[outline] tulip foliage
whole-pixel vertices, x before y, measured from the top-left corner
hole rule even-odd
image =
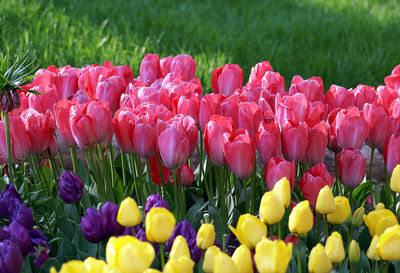
[[[342,272],[400,271],[398,246],[400,241],[398,194],[400,189],[400,64],[377,88],[361,84],[353,89],[334,85],[325,87],[320,77],[293,77],[289,86],[285,86],[284,76],[274,70],[268,61],[258,63],[252,68],[247,84],[239,64],[225,64],[211,73],[211,86],[204,86],[196,76],[196,61],[189,55],[168,56],[160,59],[158,55],[149,53],[143,58],[137,78],[128,65],[115,66],[109,61],[78,68],[69,65],[62,67],[51,66],[38,70],[34,76],[9,90],[0,90],[6,99],[0,101],[4,119],[0,119],[0,161],[2,168],[0,203],[0,273],[39,272],[198,272],[328,272],[332,269]],[[385,166],[381,171],[385,178],[382,182],[373,178],[374,156],[377,152],[383,154]],[[371,149],[369,158],[360,150],[367,146]]]

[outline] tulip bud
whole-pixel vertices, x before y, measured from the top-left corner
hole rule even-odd
[[[213,224],[207,223],[206,223],[202,225],[198,231],[196,239],[197,245],[199,247],[204,250],[208,249],[208,248],[214,244],[215,238],[216,233],[215,233]]]
[[[290,231],[295,234],[304,235],[310,231],[312,229],[313,225],[313,215],[309,205],[308,199],[297,204],[293,209],[290,215],[289,216],[289,223],[288,221],[289,229]]]
[[[376,203],[375,210],[378,210],[385,209],[385,205],[382,203],[378,203],[377,205]]]
[[[274,240],[274,241],[264,238],[257,244],[254,256],[254,260],[257,266],[257,270],[261,273],[266,273],[273,272],[282,273],[286,272],[289,263],[292,257],[292,243],[285,244],[285,242],[280,240]]]
[[[374,236],[375,234],[380,235],[384,232],[386,228],[393,226],[398,224],[397,220],[395,216],[390,210],[386,209],[380,209],[371,212],[367,215],[363,216],[364,221],[368,228],[371,236]]]
[[[59,194],[61,199],[65,202],[71,204],[81,199],[83,188],[83,184],[81,180],[75,173],[66,171],[63,171],[63,172],[59,178]]]
[[[280,222],[285,213],[285,209],[284,207],[279,200],[275,195],[273,191],[269,192],[266,192],[263,196],[260,203],[259,214],[260,220],[265,224],[271,225]]]
[[[398,164],[394,169],[392,173],[392,175],[390,181],[390,186],[391,190],[395,192],[400,193],[400,164]]]
[[[206,251],[204,257],[203,268],[204,272],[209,273],[213,273],[214,269],[214,263],[216,255],[222,251],[216,246],[210,246]]]
[[[326,242],[325,249],[327,255],[331,263],[340,263],[345,257],[345,251],[343,245],[342,237],[339,233],[335,231],[328,237]]]
[[[289,206],[291,198],[291,192],[290,183],[286,177],[284,177],[278,181],[274,186],[272,192],[273,190],[274,194],[283,206],[286,208]]]
[[[359,207],[354,213],[352,217],[351,224],[355,227],[360,227],[362,225],[363,221],[363,217],[365,213],[365,211],[364,207]]]
[[[264,237],[266,237],[267,229],[265,225],[256,217],[250,214],[245,214],[240,216],[237,225],[236,229],[230,226],[231,231],[235,234],[241,244],[245,244],[249,249],[254,249],[258,242]]]
[[[329,186],[327,184],[325,187],[321,189],[318,195],[316,205],[316,209],[317,213],[322,214],[326,214],[333,213],[336,209],[335,199],[334,198],[331,190]]]
[[[191,257],[190,254],[188,246],[186,240],[183,236],[180,235],[176,237],[171,249],[169,256],[170,259],[176,259],[176,260],[183,256]]]
[[[236,265],[235,264],[229,255],[223,252],[219,252],[216,256],[214,262],[214,273],[236,273],[237,271]]]
[[[163,270],[163,273],[177,273],[184,272],[193,273],[193,268],[195,264],[190,258],[186,256],[183,256],[178,259],[169,259],[169,260],[166,264]]]
[[[249,249],[248,249],[246,245],[240,245],[235,251],[232,256],[232,259],[236,266],[237,270],[238,273],[253,273],[253,266],[251,253]]]
[[[383,260],[388,261],[395,261],[400,259],[400,252],[398,251],[398,247],[400,243],[400,227],[399,225],[395,225],[395,226],[387,228],[381,235],[377,244],[375,253]]]
[[[336,208],[334,212],[327,214],[327,221],[333,224],[340,224],[344,222],[351,214],[351,210],[349,202],[347,198],[342,196],[336,196],[335,199]]]
[[[167,241],[170,236],[172,232],[176,222],[175,218],[171,212],[164,208],[153,207],[146,216],[145,223],[146,231],[146,235],[149,241],[153,242],[160,243]]]
[[[140,223],[141,221],[141,215],[137,205],[136,201],[130,197],[127,197],[121,202],[120,207],[118,211],[117,219],[118,223],[122,225],[123,226],[133,227]]]
[[[350,243],[348,251],[348,254],[350,263],[357,263],[359,261],[360,257],[360,248],[358,244],[355,240],[352,240]]]
[[[376,253],[376,248],[379,241],[379,235],[374,235],[371,242],[366,254],[368,258],[375,261],[379,261],[380,259],[378,255]]]
[[[332,267],[332,265],[325,251],[325,248],[319,243],[311,250],[308,263],[308,269],[310,273],[321,273],[325,272],[327,273],[331,271]]]

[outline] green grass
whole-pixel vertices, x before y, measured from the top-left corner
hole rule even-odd
[[[315,75],[323,78],[326,89],[333,83],[350,88],[360,83],[374,85],[382,84],[385,76],[389,74],[394,66],[400,63],[400,5],[397,0],[377,1],[312,0],[226,1],[205,0],[195,1],[149,1],[144,0],[134,1],[124,0],[102,1],[78,0],[61,1],[41,0],[32,1],[14,0],[2,0],[0,7],[0,50],[7,48],[17,51],[31,47],[39,57],[43,67],[53,64],[59,66],[68,64],[78,66],[110,60],[115,64],[129,64],[137,77],[141,60],[146,52],[155,52],[161,57],[183,53],[192,55],[197,63],[197,75],[209,91],[211,73],[214,68],[230,62],[239,64],[243,69],[246,83],[251,67],[261,60],[269,60],[275,69],[285,76],[287,87],[292,77],[297,74],[307,77]]]

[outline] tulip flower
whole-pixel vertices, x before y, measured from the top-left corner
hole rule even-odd
[[[275,195],[276,194],[272,191],[270,192],[266,192],[263,196],[260,203],[259,214],[260,219],[264,224],[271,225],[275,224],[279,222],[280,222],[284,215],[285,211],[285,209],[283,205]]]
[[[306,201],[302,201],[295,206],[289,216],[289,220],[288,225],[289,225],[289,229],[292,233],[300,235],[304,235],[306,234],[312,229],[313,225],[313,215],[309,205],[309,201],[305,200]]]
[[[271,158],[276,157],[282,157],[282,150],[281,137],[278,125],[275,123],[270,123],[266,124],[265,122],[261,122],[259,125],[255,140],[256,145],[258,153],[263,164],[265,166],[267,165]]]
[[[236,266],[237,272],[240,273],[253,273],[253,268],[252,257],[251,253],[249,249],[246,245],[240,245],[235,251],[232,256],[232,259]]]
[[[326,166],[322,163],[320,163],[307,170],[299,181],[298,185],[303,194],[304,198],[309,201],[311,206],[315,208],[316,203],[319,192],[323,187],[327,185],[332,188],[334,179],[328,172]]]
[[[272,191],[281,204],[286,208],[289,207],[291,198],[291,194],[290,183],[287,179],[286,176],[278,181],[277,182],[274,186]]]
[[[155,54],[147,53],[142,60],[140,67],[140,79],[144,82],[145,82],[147,86],[150,86],[156,79],[160,77],[160,73],[161,71],[159,58],[157,54]]]
[[[65,100],[59,100],[54,106],[55,119],[57,127],[57,131],[65,144],[69,146],[73,146],[75,145],[75,141],[72,134],[70,127],[69,120],[69,116],[70,108],[74,105],[71,101]]]
[[[155,184],[159,185],[168,183],[170,181],[171,173],[170,169],[163,164],[159,158],[157,152],[154,156],[149,159],[150,168],[149,169],[151,179]],[[159,162],[160,160],[162,176],[163,181],[161,183],[161,176]]]
[[[249,134],[247,130],[243,129],[237,129],[231,133],[227,132],[223,134],[223,138],[222,142],[223,146],[223,151],[224,155],[229,167],[235,174],[238,178],[242,179],[246,179],[250,176],[253,171],[254,166],[255,148],[253,137]]]
[[[249,249],[254,249],[257,244],[262,238],[266,236],[267,232],[266,226],[256,217],[250,214],[242,214],[239,218],[236,228],[229,226],[230,230],[235,234],[241,244],[245,244]]]
[[[186,240],[183,236],[180,235],[175,238],[175,239],[170,252],[169,255],[169,259],[176,259],[176,260],[183,256],[189,257],[190,259],[190,253]]]
[[[93,243],[97,243],[104,239],[106,236],[102,228],[100,219],[101,217],[101,212],[91,208],[87,208],[86,212],[86,216],[81,218],[81,223],[80,223],[83,235],[88,241]]]
[[[142,242],[132,236],[127,236],[115,237],[111,237],[108,242],[106,246],[106,260],[108,265],[116,267],[120,269],[124,273],[137,273],[142,272],[149,267],[152,263],[155,257],[155,252],[153,247],[150,243],[146,242]]]
[[[109,73],[110,73],[110,69],[104,66],[100,66],[94,65],[93,66],[89,66],[84,69],[83,70],[79,76],[78,82],[78,86],[80,90],[83,90],[87,92],[92,99],[95,95],[95,92],[100,76],[107,78]]]
[[[283,94],[285,91],[285,83],[284,79],[280,74],[279,72],[267,71],[264,75],[261,81],[261,87],[266,90],[273,94]]]
[[[18,246],[13,242],[10,240],[5,240],[1,242],[0,243],[0,268],[5,271],[2,272],[11,273],[19,273],[21,269],[23,262],[23,258],[20,251]]]
[[[379,235],[374,235],[372,239],[369,247],[366,253],[367,257],[371,260],[378,261],[380,260],[380,258],[376,253],[376,248],[378,244],[379,240]]]
[[[201,225],[198,231],[196,239],[197,245],[200,248],[204,250],[206,250],[214,244],[216,234],[214,229],[214,225],[209,223],[206,223]]]
[[[173,58],[173,59],[170,64],[170,72],[178,73],[182,73],[187,81],[191,80],[191,79],[195,78],[196,68],[196,63],[190,55],[178,55]]]
[[[147,214],[150,210],[151,208],[156,207],[162,207],[168,209],[168,203],[158,194],[152,194],[150,195],[149,195],[146,201],[144,209],[145,214]]]
[[[266,183],[269,189],[272,190],[275,184],[281,179],[285,177],[289,180],[291,189],[293,189],[295,181],[295,164],[293,161],[291,162],[285,160],[279,157],[273,157],[268,163],[268,164],[265,168],[264,175]]]
[[[328,125],[325,121],[321,121],[312,127],[308,127],[308,143],[307,148],[305,152],[303,161],[311,165],[315,165],[323,161],[325,155],[325,151],[328,143],[329,129]]]
[[[309,103],[305,95],[301,93],[296,93],[298,94],[282,96],[279,93],[276,97],[275,102],[275,117],[277,122],[282,129],[287,122],[293,121],[296,123],[300,123],[306,119],[308,111],[308,107]]]
[[[375,205],[375,210],[380,210],[385,209],[385,205],[383,203],[379,202],[379,203]]]
[[[187,96],[183,95],[178,98],[173,99],[172,103],[173,105],[174,111],[176,107],[176,113],[191,116],[197,125],[199,122],[199,110],[200,100],[198,96],[194,93],[191,93],[191,94]]]
[[[150,268],[146,269],[143,273],[162,273],[162,272],[156,269]]]
[[[369,230],[371,236],[372,238],[375,234],[380,235],[388,228],[397,225],[398,223],[396,216],[389,210],[384,208],[382,209],[375,210],[366,215],[364,215],[363,219]]]
[[[397,93],[394,90],[387,86],[381,85],[379,86],[378,86],[376,90],[377,96],[377,103],[381,105],[388,111],[392,102],[398,97]]]
[[[11,116],[9,117],[10,131],[10,140],[12,163],[20,163],[24,162],[27,158],[29,153],[29,144],[25,126],[24,123],[20,117],[15,117]],[[5,124],[4,119],[0,120],[0,154],[2,159],[6,161],[8,160],[8,156],[7,152]]]
[[[259,127],[260,122],[263,120],[263,115],[258,105],[254,102],[242,102],[238,104],[239,108],[238,115],[238,124],[239,128],[243,128],[247,130],[254,138],[256,134]]]
[[[391,75],[386,77],[385,77],[384,81],[386,85],[394,90],[394,91],[399,92],[398,90],[400,89],[400,67],[398,64],[392,71]]]
[[[125,90],[126,89],[126,85],[124,79],[119,76],[113,76],[111,77],[103,80],[101,79],[96,88],[95,98],[101,99],[108,102],[110,106],[110,108],[113,114],[118,108],[120,102],[120,98],[122,94]]]
[[[216,68],[213,72],[211,78],[211,86],[214,93],[220,93],[225,96],[229,96],[237,89],[242,88],[243,84],[243,71],[238,65],[234,64],[226,64],[220,68]]]
[[[326,121],[328,113],[326,104],[320,101],[316,101],[314,102],[310,102],[308,108],[308,113],[305,120],[308,126],[312,128],[313,127],[322,121]]]
[[[332,264],[339,263],[343,261],[345,257],[345,252],[343,244],[342,236],[337,232],[335,231],[327,238],[325,248],[326,255],[327,255],[329,259]]]
[[[32,93],[28,93],[27,96],[29,109],[31,109],[43,114],[45,114],[48,110],[52,112],[53,112],[54,108],[54,106],[58,100],[59,99],[59,95],[54,85],[52,86],[35,86],[31,89],[37,91],[43,95],[37,95]]]
[[[327,118],[327,122],[329,125],[329,134],[328,145],[328,149],[336,153],[339,153],[342,149],[339,145],[337,138],[336,129],[335,131],[336,125],[336,119],[337,113],[342,109],[338,108],[336,108],[330,112]]]
[[[80,200],[82,196],[83,186],[83,184],[81,180],[75,173],[66,171],[63,171],[59,178],[59,195],[62,200],[67,203],[71,204],[75,202]]]
[[[79,260],[72,260],[67,262],[62,265],[60,270],[58,273],[73,273],[80,272],[87,273],[87,271],[84,262]],[[55,268],[51,266],[50,273],[57,273],[57,272]]]
[[[369,86],[360,84],[353,90],[352,90],[355,100],[355,106],[361,111],[362,111],[365,104],[369,104],[374,103],[377,99],[377,97],[375,89],[373,86]]]
[[[225,132],[232,133],[234,129],[234,125],[231,118],[217,115],[213,115],[206,124],[204,130],[204,144],[207,155],[213,163],[219,166],[223,166],[226,162],[222,146],[223,139],[222,137]]]
[[[106,271],[106,268],[104,267],[108,267],[105,261],[101,260],[98,260],[92,257],[89,257],[85,259],[83,263],[85,267],[86,271],[86,272],[91,273],[98,272],[102,272]]]
[[[365,176],[366,162],[366,158],[363,157],[360,151],[352,148],[347,148],[338,154],[337,159],[337,166],[339,178],[341,183],[350,188],[355,189],[362,181]]]
[[[327,255],[324,247],[319,242],[311,251],[309,257],[308,265],[308,269],[310,273],[327,273],[331,271],[332,267],[330,260]]]
[[[395,261],[400,259],[400,254],[398,250],[398,246],[400,242],[400,225],[396,225],[388,228],[380,235],[378,243],[377,243],[375,252],[382,260],[389,261]]]
[[[120,225],[118,221],[117,221],[119,209],[117,205],[109,201],[105,203],[101,209],[100,214],[100,218],[101,228],[105,234],[105,235],[110,236],[120,235],[124,233],[125,229],[122,225]]]
[[[365,213],[365,211],[364,207],[359,207],[353,214],[351,224],[355,227],[359,227],[361,226],[363,222],[363,218]]]
[[[134,148],[139,155],[144,158],[150,158],[155,154],[156,150],[156,139],[157,141],[156,127],[152,120],[150,119],[149,115],[141,115],[136,118],[134,127],[133,132],[133,140]]]
[[[186,256],[183,256],[178,259],[169,259],[169,260],[166,264],[163,270],[163,273],[171,273],[184,272],[193,273],[193,269],[195,264],[190,258]]]
[[[153,207],[147,214],[145,219],[146,235],[149,241],[157,243],[161,243],[167,241],[172,232],[176,222],[175,218],[171,212],[164,208]]]
[[[233,123],[235,128],[238,128],[238,115],[239,107],[238,105],[239,101],[239,97],[237,93],[234,93],[221,102],[220,106],[221,108],[221,115],[232,118]]]
[[[141,222],[141,215],[137,205],[136,201],[130,197],[126,197],[121,203],[118,212],[117,219],[118,223],[122,225],[123,226],[133,227],[137,225]]]
[[[390,187],[393,192],[400,193],[400,164],[398,164],[394,169],[391,176],[390,181]]]
[[[384,149],[383,156],[388,174],[390,176],[391,176],[394,169],[399,163],[400,165],[400,153],[398,152],[400,148],[400,137],[395,137],[393,134],[386,143]]]
[[[229,255],[223,252],[219,252],[216,256],[214,260],[214,268],[213,272],[216,273],[236,273],[238,272],[235,264]]]
[[[331,190],[329,186],[325,185],[320,191],[317,198],[316,205],[316,209],[317,213],[322,214],[328,214],[333,213],[336,209],[336,204]]]
[[[213,94],[207,94],[201,99],[199,109],[199,123],[201,131],[205,131],[204,130],[206,124],[209,120],[211,116],[216,115],[221,115],[221,103],[225,98],[224,96],[220,94],[216,94],[212,93]]]
[[[328,112],[331,112],[333,109],[338,108],[345,109],[355,105],[355,99],[353,93],[345,88],[340,86],[335,85],[331,85],[329,89],[325,94],[325,102],[328,106]]]
[[[204,260],[202,268],[206,273],[213,273],[214,271],[214,264],[217,254],[221,252],[220,248],[219,248],[216,246],[210,246],[206,251],[204,255]]]
[[[285,244],[282,240],[274,240],[274,241],[264,238],[257,244],[254,256],[254,260],[257,266],[257,270],[261,273],[269,273],[271,272],[282,273],[286,272],[289,263],[292,257],[292,243]]]
[[[251,82],[252,83],[261,81],[265,74],[269,71],[273,71],[273,69],[269,62],[270,61],[264,61],[258,63],[254,66],[251,68],[251,72],[249,78],[249,82]]]
[[[377,149],[383,153],[384,146],[386,142],[389,138],[391,134],[392,130],[391,120],[390,119],[386,109],[379,104],[375,103],[371,104],[368,103],[363,105],[363,115],[368,124],[370,128],[369,133],[366,139],[366,143],[371,147],[379,148]]]
[[[291,81],[291,85],[289,89],[289,94],[292,95],[296,93],[302,93],[306,96],[307,100],[311,102],[318,101],[323,101],[324,95],[324,88],[322,80],[322,78],[318,77],[312,77],[306,80],[304,80],[301,76],[295,75]]]
[[[369,124],[364,118],[362,114],[356,107],[350,107],[350,108],[342,110],[338,112],[335,121],[336,126],[335,129],[339,146],[344,149],[344,148],[348,148],[361,149],[362,145],[367,137],[369,133]]]
[[[348,255],[350,263],[358,263],[358,262],[360,258],[360,248],[358,244],[355,240],[352,240],[349,245],[348,251]]]
[[[0,240],[3,240],[7,238],[12,241],[18,246],[22,256],[26,256],[32,249],[32,244],[31,237],[28,231],[20,224],[16,221],[12,221],[8,226],[3,227],[0,231]]]
[[[340,224],[344,222],[351,214],[351,210],[350,206],[349,201],[346,197],[340,196],[336,196],[335,199],[336,208],[334,212],[327,214],[327,221],[333,224]]]
[[[282,128],[282,148],[283,154],[286,159],[290,161],[298,162],[302,161],[303,157],[304,157],[307,150],[308,142],[308,125],[304,122],[299,123],[290,119]]]

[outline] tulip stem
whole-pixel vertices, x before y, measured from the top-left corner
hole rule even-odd
[[[389,179],[388,174],[386,168],[386,163],[385,165],[385,183],[384,187],[385,191],[385,206],[388,208],[390,208],[390,192],[391,188],[390,190]]]
[[[268,228],[269,228],[271,240],[274,240],[274,232],[273,228],[274,226],[273,225],[269,225]]]
[[[60,173],[60,171],[57,164],[55,159],[53,155],[49,160],[50,162],[50,164],[54,173],[55,180],[56,179],[59,177]]]
[[[374,153],[375,147],[371,148],[370,161],[369,179],[370,181],[370,192],[371,206],[374,207],[374,189],[372,173],[373,173],[373,163]],[[385,167],[385,171],[386,173],[386,169]]]
[[[172,172],[174,183],[174,190],[175,204],[176,218],[180,220],[180,203],[178,191],[178,182],[176,176],[176,169],[173,169]]]
[[[10,130],[9,117],[9,113],[6,111],[4,111],[5,124],[6,144],[7,148],[8,166],[8,171],[9,183],[12,184],[14,183],[14,166],[12,160],[11,143]]]
[[[122,172],[122,178],[124,187],[126,187],[127,186],[126,181],[126,157],[124,152],[122,150],[120,154],[121,158]]]
[[[164,177],[163,175],[161,161],[157,154],[157,158],[159,171],[160,175],[160,179],[161,183],[162,192],[161,194],[162,198],[165,198],[166,193],[164,185]]]
[[[61,166],[62,169],[65,170],[65,165],[64,160],[62,155],[61,150],[62,149],[58,148],[58,154]]]
[[[250,211],[253,215],[255,212],[255,196],[256,178],[257,178],[256,175],[257,166],[256,157],[255,155],[254,162],[254,166],[253,171],[251,177],[251,202]]]
[[[165,269],[164,268],[165,263],[164,248],[162,243],[159,244],[160,252],[159,250],[160,254],[161,266],[161,270]]]
[[[180,207],[181,207],[181,212],[182,220],[185,217],[186,213],[186,201],[185,190],[182,184],[181,175],[180,171],[179,173],[178,171],[178,182],[181,194],[183,195],[179,196],[182,198],[180,200],[181,202],[182,203]]]
[[[300,253],[300,249],[301,239],[299,235],[297,235],[297,244],[296,242],[297,248],[297,259],[298,273],[302,273],[301,257]]]
[[[138,191],[137,184],[137,172],[136,168],[135,159],[133,154],[129,154],[129,161],[131,168],[131,172],[134,179],[134,181],[133,182],[136,195],[136,198],[139,203],[142,204],[140,198]]]
[[[70,147],[70,152],[72,160],[73,168],[74,173],[78,175],[79,177],[80,175],[79,176],[78,164],[78,160],[77,158],[75,146],[70,146],[69,149]]]
[[[317,226],[316,241],[319,242],[320,242],[320,214],[317,213],[316,215],[317,221],[316,225],[317,223]]]
[[[324,215],[325,223],[325,242],[326,242],[329,235],[329,231],[328,224],[327,215]]]
[[[115,172],[114,155],[114,149],[112,145],[110,144],[108,148],[109,152],[109,159],[110,165],[111,179],[113,190],[115,189],[116,185]]]
[[[198,144],[197,143],[196,148],[199,159],[199,169],[200,167],[199,174],[199,186],[202,181],[203,171],[203,164],[202,155]],[[204,175],[204,183],[207,196],[210,205],[211,204],[213,207],[213,199],[210,193],[209,189],[208,184],[205,178],[206,178]],[[202,143],[202,138],[200,138],[200,142]]]
[[[278,222],[278,236],[279,240],[282,240],[282,221]]]

